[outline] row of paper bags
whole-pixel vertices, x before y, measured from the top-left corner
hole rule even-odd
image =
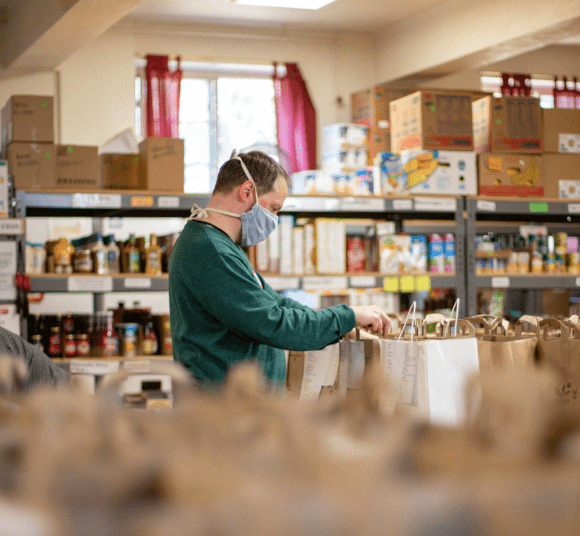
[[[501,371],[515,373],[537,367],[545,367],[554,371],[554,397],[571,406],[577,402],[580,385],[580,325],[576,316],[564,321],[527,316],[522,317],[512,328],[506,320],[483,315],[456,321],[439,315],[429,315],[423,320],[409,320],[409,314],[403,326],[395,330],[385,339],[344,340],[317,351],[289,353],[287,383],[288,396],[298,397],[302,401],[314,401],[330,396],[349,397],[352,391],[360,390],[365,382],[373,393],[374,403],[389,416],[398,411],[435,424],[456,426],[465,422],[470,389],[476,376]]]

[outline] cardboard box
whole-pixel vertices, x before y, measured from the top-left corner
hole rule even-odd
[[[479,194],[483,195],[512,196],[529,196],[540,197],[544,196],[544,164],[543,157],[538,155],[483,153],[479,155],[478,169],[479,173]]]
[[[390,102],[401,98],[414,92],[412,88],[396,88],[385,86],[375,86],[374,88],[365,90],[351,94],[351,120],[355,123],[367,126],[370,129],[390,130],[390,111],[389,106]]]
[[[404,193],[416,194],[477,195],[477,171],[476,154],[472,152],[407,150],[401,153],[401,173],[399,177],[400,183],[394,190]]]
[[[122,189],[133,190],[146,189],[146,185],[141,179],[139,172],[139,165],[140,157],[136,154],[114,153],[100,155],[100,177],[101,187],[105,189]]]
[[[391,152],[391,135],[389,129],[371,129],[369,132],[369,140],[367,145],[369,165],[374,165],[374,160],[379,154]]]
[[[151,190],[159,190],[180,192],[184,192],[184,140],[173,138],[158,138],[150,137],[145,139],[139,144],[140,162],[140,167],[139,172],[142,177],[140,181],[144,184],[146,189]]]
[[[460,93],[419,91],[390,103],[391,133],[391,150],[395,153],[411,149],[442,150],[454,150],[473,151],[472,99],[469,93]]]
[[[504,96],[499,98],[495,97],[486,97],[473,102],[473,118],[474,148],[476,152],[532,153],[541,153],[543,149],[542,140],[541,110],[538,99],[533,97],[524,97]]]
[[[100,189],[98,146],[56,145],[56,182],[58,188],[81,189]]]
[[[543,147],[544,153],[580,153],[580,110],[572,109],[542,109],[543,121]]]
[[[9,174],[13,175],[14,189],[39,188],[56,188],[56,156],[55,145],[51,143],[37,143],[13,142],[8,145],[7,150],[7,154]]]
[[[16,141],[31,142],[54,142],[54,98],[49,96],[12,95],[1,111],[1,137],[2,153],[4,154],[9,143]]]
[[[570,154],[549,154],[545,153],[543,157],[544,161],[544,183],[545,181],[544,193],[545,197],[556,199],[580,199],[580,155]]]

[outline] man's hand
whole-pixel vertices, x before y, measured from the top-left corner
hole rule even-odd
[[[378,306],[373,305],[371,306],[355,306],[350,308],[355,312],[356,320],[356,326],[362,328],[368,329],[379,336],[386,336],[390,329],[390,321],[385,312],[381,310]]]

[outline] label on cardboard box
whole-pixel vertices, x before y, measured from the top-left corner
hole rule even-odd
[[[561,133],[559,136],[559,153],[580,153],[580,134],[572,134]]]
[[[580,181],[574,180],[559,180],[559,197],[562,199],[580,199]]]

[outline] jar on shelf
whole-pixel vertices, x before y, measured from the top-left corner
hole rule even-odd
[[[66,238],[62,237],[54,244],[53,251],[53,256],[55,271],[57,273],[72,273],[72,256],[74,252],[74,248]]]
[[[93,273],[93,261],[90,249],[82,249],[74,252],[73,257],[73,271],[76,273]]]

